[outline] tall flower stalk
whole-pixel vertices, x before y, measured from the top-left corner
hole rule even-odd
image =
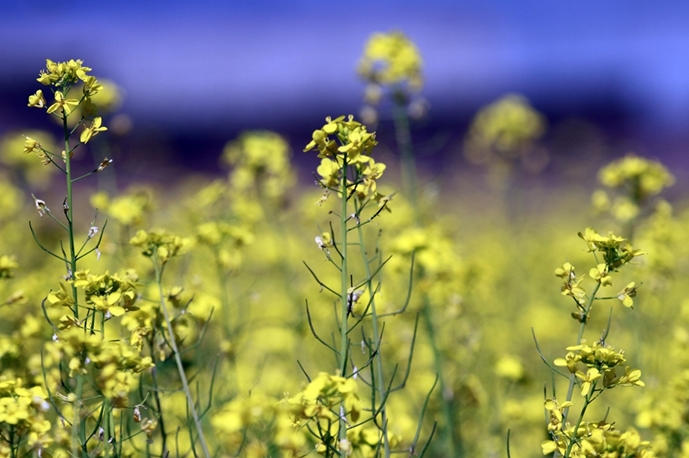
[[[319,279],[313,269],[308,268],[320,285],[338,298],[339,308],[336,319],[339,332],[339,347],[332,346],[318,336],[309,312],[309,323],[316,338],[337,355],[338,367],[336,379],[325,375],[309,384],[322,390],[323,385],[337,381],[338,388],[318,402],[333,406],[336,416],[336,432],[329,432],[335,418],[325,413],[314,413],[313,408],[299,409],[299,415],[318,422],[317,449],[327,456],[345,456],[356,450],[371,446],[370,439],[364,440],[359,431],[365,427],[378,439],[377,448],[387,457],[393,453],[398,440],[390,431],[386,403],[391,392],[405,385],[413,352],[413,342],[409,355],[407,373],[398,387],[391,387],[396,374],[385,376],[382,346],[383,327],[380,314],[376,307],[376,296],[380,290],[379,273],[386,261],[382,261],[378,249],[372,258],[367,251],[364,228],[378,217],[387,208],[389,197],[377,192],[377,181],[383,174],[386,167],[369,156],[376,144],[375,134],[351,117],[342,116],[336,119],[326,118],[325,126],[313,132],[313,139],[304,150],[318,149],[321,163],[317,170],[320,185],[324,188],[324,199],[335,193],[340,199],[338,232],[331,225],[331,230],[316,237],[316,243],[325,254],[328,261],[339,271],[340,288],[331,288]],[[371,336],[363,329],[362,349],[368,354],[368,360],[358,364],[352,353],[351,337],[353,330],[370,322]],[[358,380],[363,381],[371,390],[370,418],[360,419],[361,401],[356,393]],[[308,405],[315,400],[305,392],[292,398],[291,402]],[[358,245],[363,269],[355,267],[357,257],[349,248]],[[365,277],[356,282],[352,273],[363,271]],[[370,380],[364,378],[364,368],[370,372]],[[354,240],[349,233],[354,232],[358,237]]]
[[[616,350],[607,342],[610,323],[598,340],[589,345],[583,336],[597,300],[619,300],[626,308],[632,308],[636,291],[635,283],[630,283],[616,295],[605,297],[598,296],[600,289],[612,285],[612,274],[616,272],[644,253],[635,248],[625,239],[612,234],[604,236],[590,228],[579,234],[594,257],[597,266],[590,269],[588,277],[595,282],[590,293],[582,285],[585,277],[577,277],[573,264],[567,263],[554,271],[563,281],[561,293],[573,299],[577,310],[571,314],[580,324],[575,345],[569,346],[565,357],[556,359],[552,365],[542,354],[542,360],[548,364],[553,372],[568,379],[568,389],[564,401],[559,401],[554,395],[544,401],[548,432],[551,438],[542,443],[543,454],[567,458],[574,457],[604,457],[621,456],[650,458],[654,456],[647,442],[642,442],[635,431],[620,433],[606,419],[596,422],[585,421],[585,416],[591,404],[605,391],[623,386],[644,386],[640,370],[627,367],[624,352]],[[579,389],[583,405],[573,422],[568,414],[574,403],[575,387]],[[560,372],[557,367],[566,367],[569,375]]]

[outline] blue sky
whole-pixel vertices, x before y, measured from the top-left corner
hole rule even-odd
[[[581,100],[607,97],[629,110],[635,122],[651,128],[687,129],[689,114],[689,2],[598,1],[506,1],[484,0],[450,1],[375,1],[321,2],[313,0],[291,1],[136,1],[102,2],[42,0],[5,0],[0,15],[0,86],[34,78],[47,56],[55,61],[81,57],[96,75],[113,79],[126,90],[126,111],[136,119],[173,126],[193,126],[234,121],[258,128],[262,120],[273,124],[290,117],[336,114],[358,110],[362,87],[353,70],[367,37],[373,32],[401,29],[416,42],[424,57],[427,83],[424,93],[438,112],[451,113],[455,110],[473,110],[507,92],[523,92],[538,105],[576,109]]]

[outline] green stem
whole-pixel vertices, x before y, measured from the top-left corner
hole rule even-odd
[[[155,364],[151,371],[151,375],[153,388],[153,397],[156,405],[155,410],[157,413],[159,428],[161,435],[161,455],[165,456],[167,449],[167,437],[161,399],[160,398],[160,394],[161,390],[158,381],[157,368],[158,358],[157,353],[154,349],[155,339],[155,328],[149,340],[149,346],[151,357]]]
[[[104,402],[105,404],[104,415],[103,417],[105,421],[104,434],[103,440],[104,448],[104,458],[109,458],[109,442],[111,431],[110,433],[111,410],[110,402],[107,398]]]
[[[576,425],[573,433],[574,437],[569,439],[570,441],[565,452],[564,458],[569,458],[572,449],[575,443],[577,443],[576,436],[583,419],[588,406],[590,405],[592,396],[596,386],[595,380],[590,390],[585,397],[584,405],[581,411]]]
[[[203,430],[194,403],[183,366],[179,350],[175,340],[174,331],[166,303],[162,285],[162,279],[163,267],[159,265],[157,255],[152,258],[155,268],[156,280],[158,287],[160,302],[168,332],[170,345],[172,348],[185,395],[187,399],[189,408],[197,431],[202,448],[206,458],[211,458],[205,438]]]
[[[403,186],[409,199],[415,214],[415,219],[417,226],[422,222],[417,193],[417,175],[410,129],[410,125],[404,101],[399,98],[394,101],[394,121],[397,144],[400,151],[402,171]],[[443,372],[442,356],[436,340],[432,317],[432,312],[428,295],[424,292],[422,296],[422,316],[429,338],[430,343],[433,350],[435,370],[439,377],[441,397],[447,392],[446,382]],[[441,436],[445,436],[448,455],[452,457],[461,457],[465,454],[460,440],[456,450],[454,438],[455,430],[454,411],[458,410],[459,406],[452,406],[450,402],[443,402],[442,412],[445,419],[445,424],[441,431]]]
[[[72,424],[71,455],[73,457],[83,456],[83,454],[79,452],[85,442],[85,436],[84,423],[81,418],[83,387],[83,383],[84,379],[83,374],[77,374],[76,399],[73,406],[74,412]]]
[[[340,337],[340,369],[342,377],[346,376],[347,362],[349,343],[347,332],[347,320],[349,312],[349,301],[348,286],[349,282],[348,265],[348,244],[347,237],[348,233],[347,222],[348,205],[347,170],[347,155],[345,154],[343,158],[340,188],[342,202],[341,207],[340,222],[342,262],[341,263],[341,314]],[[346,422],[344,416],[344,403],[341,402],[339,416],[339,439],[342,441],[346,440]]]
[[[373,332],[373,348],[378,349],[375,359],[375,369],[377,373],[375,390],[379,391],[379,399],[386,399],[385,386],[383,378],[383,371],[380,336],[380,331],[373,287],[370,267],[364,242],[363,233],[360,224],[357,228],[361,254],[365,268],[368,290],[371,295],[370,304],[370,309]],[[388,423],[386,406],[382,405],[380,410],[381,414],[383,442],[385,454],[385,457],[388,458],[391,454],[387,427]],[[376,411],[376,406],[372,405],[372,410]]]
[[[589,318],[590,313],[593,302],[601,284],[597,282],[589,299],[584,312],[584,317],[580,325],[577,338],[576,345],[580,344],[583,337],[584,331]],[[566,401],[571,401],[575,384],[576,378],[575,374],[571,374],[567,394]],[[562,423],[565,424],[569,410],[569,407],[564,409]]]
[[[444,399],[447,388],[444,378],[444,373],[442,361],[442,356],[435,337],[435,328],[433,323],[431,307],[428,296],[424,291],[422,298],[422,317],[433,353],[435,370],[438,375],[440,386],[440,394],[443,399],[442,406],[442,412],[446,423],[440,431],[447,448],[447,456],[452,457],[464,457],[464,452],[461,440],[455,449],[454,434],[461,438],[461,434],[457,433],[455,422],[454,412],[460,410],[454,404],[454,400],[448,401]]]
[[[401,101],[395,101],[394,106],[394,122],[397,144],[400,151],[402,171],[402,178],[403,188],[412,205],[413,208],[417,208],[417,175],[410,132],[409,119],[406,112],[405,104]]]
[[[65,166],[67,190],[66,205],[65,213],[67,220],[70,256],[69,261],[70,262],[68,275],[69,279],[73,279],[77,268],[77,262],[74,237],[73,208],[73,192],[72,169],[69,138],[71,133],[67,123],[68,114],[63,109],[63,117],[62,115],[63,125],[65,154],[64,158],[65,162]],[[79,316],[78,303],[78,294],[77,289],[72,282],[72,292],[74,300],[74,308],[73,310],[74,318],[78,320]]]

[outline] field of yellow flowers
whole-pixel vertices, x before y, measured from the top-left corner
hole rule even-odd
[[[108,122],[119,98],[114,86],[93,76],[83,61],[47,62],[24,109],[40,109],[59,123],[63,136],[29,129],[0,139],[0,457],[187,457],[416,456],[439,457],[689,457],[689,300],[685,280],[689,263],[689,217],[680,200],[670,204],[662,194],[676,179],[661,163],[631,154],[585,173],[597,177],[598,186],[534,189],[524,186],[525,176],[538,170],[544,154],[539,142],[547,128],[544,118],[519,95],[508,95],[478,112],[465,136],[464,155],[481,176],[459,175],[458,185],[437,191],[416,172],[412,120],[424,112],[422,60],[414,44],[400,33],[372,35],[357,69],[366,86],[362,115],[314,120],[313,131],[304,133],[303,150],[312,159],[313,181],[298,184],[288,141],[272,131],[247,132],[228,142],[220,157],[230,170],[222,180],[189,180],[172,192],[144,182],[117,190],[108,174],[117,174],[117,157],[106,157]],[[380,114],[394,118],[395,154],[381,162],[375,128]]]

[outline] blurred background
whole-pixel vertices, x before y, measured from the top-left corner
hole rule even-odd
[[[401,29],[416,43],[424,59],[425,86],[422,94],[431,106],[427,116],[412,127],[426,168],[435,174],[449,166],[467,166],[460,152],[467,127],[478,109],[509,92],[522,93],[548,120],[547,144],[551,158],[586,159],[594,151],[601,163],[632,151],[681,169],[685,166],[689,133],[689,3],[680,1],[649,2],[635,1],[534,1],[508,2],[480,0],[449,1],[362,1],[327,4],[313,0],[282,2],[266,0],[247,2],[173,0],[98,2],[79,0],[5,0],[0,13],[0,134],[26,127],[54,129],[43,112],[26,107],[27,96],[41,86],[34,80],[48,57],[54,61],[81,58],[99,79],[110,79],[122,88],[124,96],[119,112],[127,116],[118,159],[137,159],[145,173],[151,164],[200,172],[219,172],[217,159],[225,142],[247,129],[270,129],[286,136],[295,149],[297,163],[305,160],[299,153],[325,116],[360,112],[364,85],[354,72],[365,42],[373,32]],[[385,139],[385,116],[382,112],[381,137]]]

